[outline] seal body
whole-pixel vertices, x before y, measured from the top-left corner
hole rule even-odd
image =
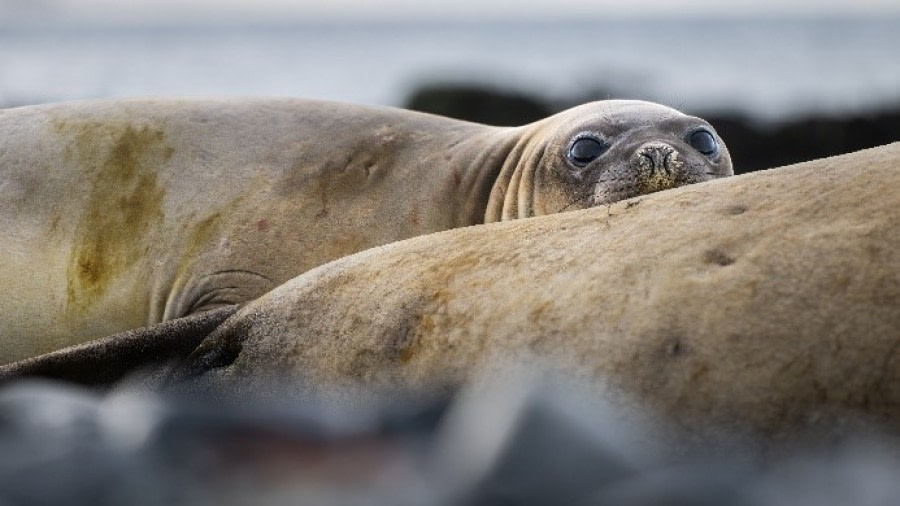
[[[698,129],[713,132],[705,122],[658,105],[641,102],[602,102],[587,104],[525,127],[496,128],[396,109],[288,99],[171,99],[79,102],[0,110],[0,235],[6,247],[0,261],[0,281],[8,294],[0,299],[1,361],[10,361],[89,339],[252,299],[312,267],[370,247],[451,228],[588,207],[629,195],[732,174],[731,163],[723,144],[713,157],[696,151],[689,136]],[[648,142],[664,142],[679,151],[682,164],[650,167],[633,151]],[[578,136],[592,137],[598,145],[574,147]]]
[[[227,320],[191,356],[189,372],[239,388],[294,377],[299,385],[385,386],[428,389],[466,381],[478,368],[496,372],[505,361],[543,361],[595,384],[618,386],[669,418],[687,425],[758,431],[768,434],[816,423],[846,422],[858,414],[900,430],[900,192],[888,191],[900,175],[900,143],[872,150],[673,190],[596,209],[449,231],[369,250],[319,267],[252,301]]]
[[[820,423],[839,427],[858,414],[900,430],[900,193],[889,190],[900,175],[900,143],[854,154],[682,188],[583,211],[452,230],[382,246],[331,262],[301,275],[229,314],[212,311],[74,347],[0,369],[0,380],[40,374],[96,384],[110,379],[96,373],[130,361],[134,371],[155,358],[134,352],[159,343],[199,342],[196,333],[215,328],[187,360],[181,375],[235,388],[242,393],[267,390],[271,376],[289,389],[386,386],[427,390],[466,381],[480,368],[496,373],[504,362],[544,360],[593,385],[618,387],[651,408],[686,426],[759,431],[767,435]]]

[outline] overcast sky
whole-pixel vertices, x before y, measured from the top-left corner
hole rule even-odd
[[[900,1],[896,0],[601,0],[295,0],[0,0],[0,15],[7,17],[30,11],[45,10],[62,11],[79,16],[139,18],[144,16],[165,17],[172,14],[183,15],[189,12],[202,17],[225,18],[246,16],[281,19],[283,15],[295,18],[397,19],[408,18],[482,18],[501,19],[508,18],[637,15],[651,14],[664,15],[675,13],[690,15],[808,15],[825,14],[840,15],[884,13],[900,14]]]

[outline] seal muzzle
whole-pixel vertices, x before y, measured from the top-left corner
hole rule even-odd
[[[675,170],[680,170],[683,166],[683,162],[679,154],[674,147],[664,143],[654,142],[644,144],[637,150],[635,154],[638,158],[638,163],[643,171],[647,171],[652,175],[662,171],[667,175],[671,176]]]
[[[636,150],[632,160],[632,165],[636,173],[636,181],[641,193],[649,193],[672,188],[691,182],[696,182],[685,172],[685,164],[681,153],[671,145],[660,142],[650,142],[642,145]]]

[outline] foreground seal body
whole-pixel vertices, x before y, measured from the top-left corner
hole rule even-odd
[[[311,270],[239,308],[222,308],[0,368],[0,378],[42,375],[100,385],[149,364],[154,358],[173,359],[209,334],[187,361],[183,373],[246,392],[266,387],[269,374],[290,388],[371,385],[428,389],[465,380],[479,367],[494,371],[506,360],[550,359],[565,371],[595,383],[620,387],[643,403],[690,427],[752,429],[768,434],[816,423],[844,422],[854,414],[869,416],[900,431],[900,195],[891,189],[900,176],[900,143],[849,155],[687,187],[580,212],[453,230],[370,249]]]
[[[287,99],[225,100],[119,100],[61,104],[0,110],[0,236],[6,248],[0,259],[0,279],[6,295],[0,299],[0,362],[9,361],[89,339],[254,298],[302,272],[336,258],[384,243],[452,228],[589,207],[648,192],[733,174],[727,150],[708,123],[665,107],[644,102],[614,101],[587,104],[519,129],[491,127],[396,109]]]
[[[555,361],[568,373],[617,385],[686,424],[749,428],[766,432],[863,413],[900,430],[900,194],[891,190],[900,175],[899,144],[656,194],[598,209],[445,232],[372,249],[313,270],[252,301],[225,322],[192,354],[189,371],[242,388],[275,371],[300,379],[300,384],[383,384],[422,388],[464,380],[477,367],[496,368],[500,358],[538,357]]]

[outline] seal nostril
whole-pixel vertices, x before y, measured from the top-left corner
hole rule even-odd
[[[673,173],[673,165],[672,160],[674,152],[669,152],[663,157],[663,161],[662,165],[667,174],[670,175]]]
[[[672,147],[663,143],[649,143],[640,147],[636,153],[642,166],[646,166],[652,175],[659,171],[664,171],[668,175],[672,175],[678,165],[677,161],[678,155],[676,150]]]

